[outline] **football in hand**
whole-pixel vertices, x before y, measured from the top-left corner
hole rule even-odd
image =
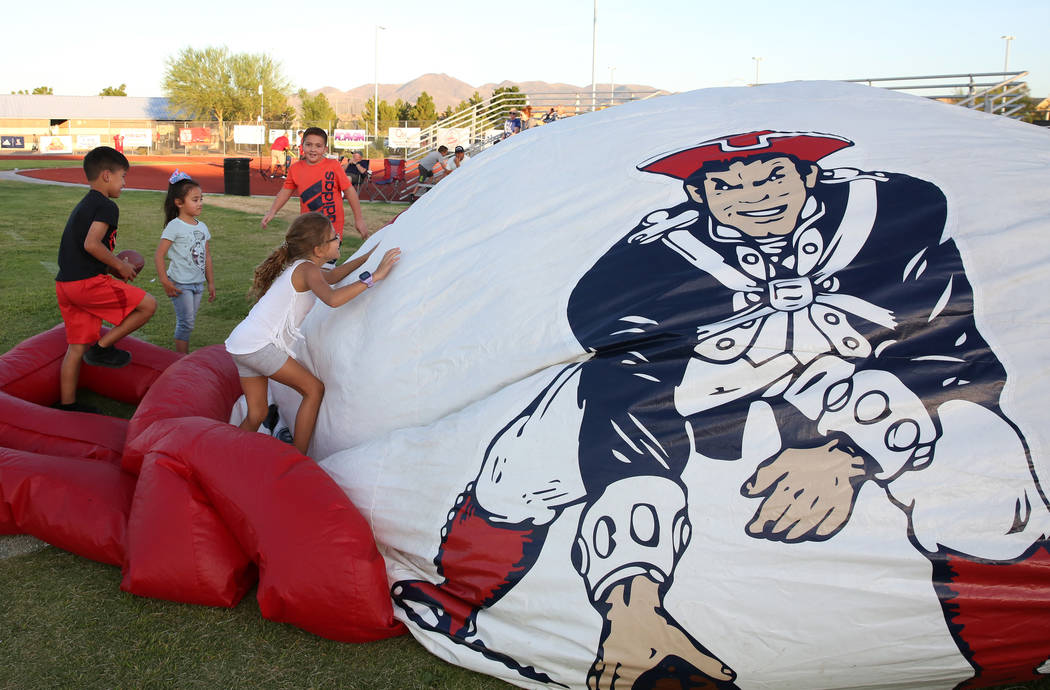
[[[123,250],[116,254],[117,258],[127,262],[131,265],[134,270],[136,275],[141,271],[144,266],[144,258],[140,253],[134,250],[129,249],[127,250]],[[114,275],[119,276],[116,272],[111,270]]]

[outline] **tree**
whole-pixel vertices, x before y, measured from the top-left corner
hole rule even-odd
[[[454,110],[454,112],[459,112],[473,107],[483,102],[483,99],[476,90],[471,97],[459,103]]]
[[[395,126],[395,123],[399,120],[397,108],[388,104],[385,100],[380,100],[378,111],[380,131],[385,127]],[[365,105],[362,119],[370,125],[374,122],[374,113],[373,98],[369,98]]]
[[[291,87],[281,73],[279,65],[265,54],[231,54],[226,47],[209,47],[202,49],[185,48],[178,54],[167,59],[162,86],[171,103],[191,118],[214,119],[221,123],[232,120],[255,120],[262,110],[263,117],[271,116],[275,119],[288,119],[290,110],[287,103],[287,95]],[[260,84],[263,90],[261,106],[259,91]]]
[[[39,86],[30,91],[24,89],[16,91],[12,91],[11,94],[22,95],[53,95],[53,91],[52,87],[44,86]]]
[[[428,122],[436,121],[437,116],[435,103],[433,99],[427,92],[423,91],[417,99],[416,104],[409,110],[409,117],[404,119],[414,120],[419,122],[421,126]]]
[[[288,104],[288,95],[291,91],[291,85],[282,75],[280,65],[269,56],[262,53],[243,53],[230,56],[230,71],[234,96],[230,119],[255,121],[260,115],[266,120],[291,121],[294,116],[294,109]],[[258,92],[262,85],[262,95]]]
[[[101,96],[127,96],[126,89],[126,84],[122,83],[119,87],[106,86],[98,95]]]
[[[500,121],[506,118],[510,110],[523,108],[526,104],[527,100],[527,95],[520,92],[519,86],[512,86],[508,87],[499,87],[494,90],[490,98],[490,102],[495,103],[486,110],[485,116],[491,121]]]
[[[232,81],[229,63],[230,56],[226,47],[210,47],[199,50],[185,47],[177,56],[166,59],[166,69],[162,82],[162,87],[171,102],[189,117],[196,119],[215,119],[221,124],[225,121],[233,105]]]
[[[308,127],[315,126],[327,129],[337,120],[337,114],[325,95],[319,92],[313,97],[309,96],[305,88],[301,88],[298,93],[300,100],[300,119],[304,126]]]
[[[491,100],[496,101],[501,94],[505,94],[500,102],[507,108],[521,108],[526,105],[527,95],[520,92],[519,86],[510,86],[508,87],[499,87],[494,90],[491,96]]]

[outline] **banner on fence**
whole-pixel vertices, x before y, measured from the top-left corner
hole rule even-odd
[[[296,143],[293,141],[296,130],[288,129],[269,129],[267,136],[267,143],[272,144],[281,136],[286,136],[291,143]]]
[[[420,137],[421,129],[417,127],[405,127],[401,128],[389,128],[387,146],[394,148],[418,148],[420,144]]]
[[[470,143],[470,127],[465,128],[437,128],[436,142],[438,146],[444,145],[449,147],[450,149],[456,146],[462,146],[467,147]]]
[[[364,149],[366,142],[366,131],[362,129],[335,129],[333,133],[333,147],[339,149]]]
[[[262,145],[265,139],[265,126],[257,125],[234,125],[234,142],[237,144]]]
[[[212,133],[210,128],[206,127],[191,127],[189,128],[180,128],[179,133],[179,140],[182,145],[199,144],[207,144],[211,142]]]
[[[73,153],[73,137],[69,135],[62,135],[60,136],[40,136],[40,151],[44,153]]]
[[[148,148],[152,146],[152,129],[148,128],[131,128],[127,129],[121,129],[120,133],[123,137],[123,145],[125,149],[140,147],[146,147]]]
[[[25,149],[25,136],[18,136],[6,135],[0,138],[0,148],[7,149]]]
[[[76,150],[84,151],[85,150],[91,150],[101,145],[101,138],[99,134],[76,134],[75,146]]]

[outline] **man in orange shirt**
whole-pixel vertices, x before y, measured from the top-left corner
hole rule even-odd
[[[303,159],[292,164],[289,168],[285,182],[270,208],[261,221],[261,227],[265,229],[268,224],[297,190],[301,203],[300,213],[320,212],[330,219],[337,234],[342,240],[344,223],[343,196],[349,204],[354,216],[355,228],[363,239],[369,235],[363,216],[359,199],[349,180],[338,161],[326,157],[327,143],[327,133],[322,128],[312,127],[305,130],[303,137]]]

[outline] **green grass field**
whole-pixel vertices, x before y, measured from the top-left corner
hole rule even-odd
[[[82,165],[81,161],[69,160],[41,159],[39,160],[6,159],[0,156],[0,171],[44,168],[67,167],[78,167]]]
[[[202,687],[430,688],[498,688],[506,684],[442,662],[409,637],[356,645],[331,642],[294,627],[262,620],[252,591],[234,610],[202,607],[134,597],[119,590],[121,571],[50,547],[35,549],[32,539],[0,536],[0,688]],[[84,189],[0,181],[0,338],[0,352],[60,322],[53,286],[58,241],[70,210],[84,194]],[[291,202],[265,232],[259,229],[259,219],[269,205],[269,198],[207,198],[202,219],[211,230],[218,299],[202,305],[190,347],[222,342],[251,306],[245,296],[254,266],[280,242],[299,205]],[[163,225],[160,192],[127,192],[119,200],[121,218],[117,240],[118,249],[138,249],[148,260],[136,282],[158,298],[158,313],[136,336],[170,348],[175,316],[156,278],[152,257]],[[369,227],[379,228],[405,207],[397,205],[363,204]],[[90,397],[112,415],[130,416],[132,408]],[[26,167],[26,161],[0,161],[0,168]],[[360,242],[348,239],[343,252],[344,259]]]

